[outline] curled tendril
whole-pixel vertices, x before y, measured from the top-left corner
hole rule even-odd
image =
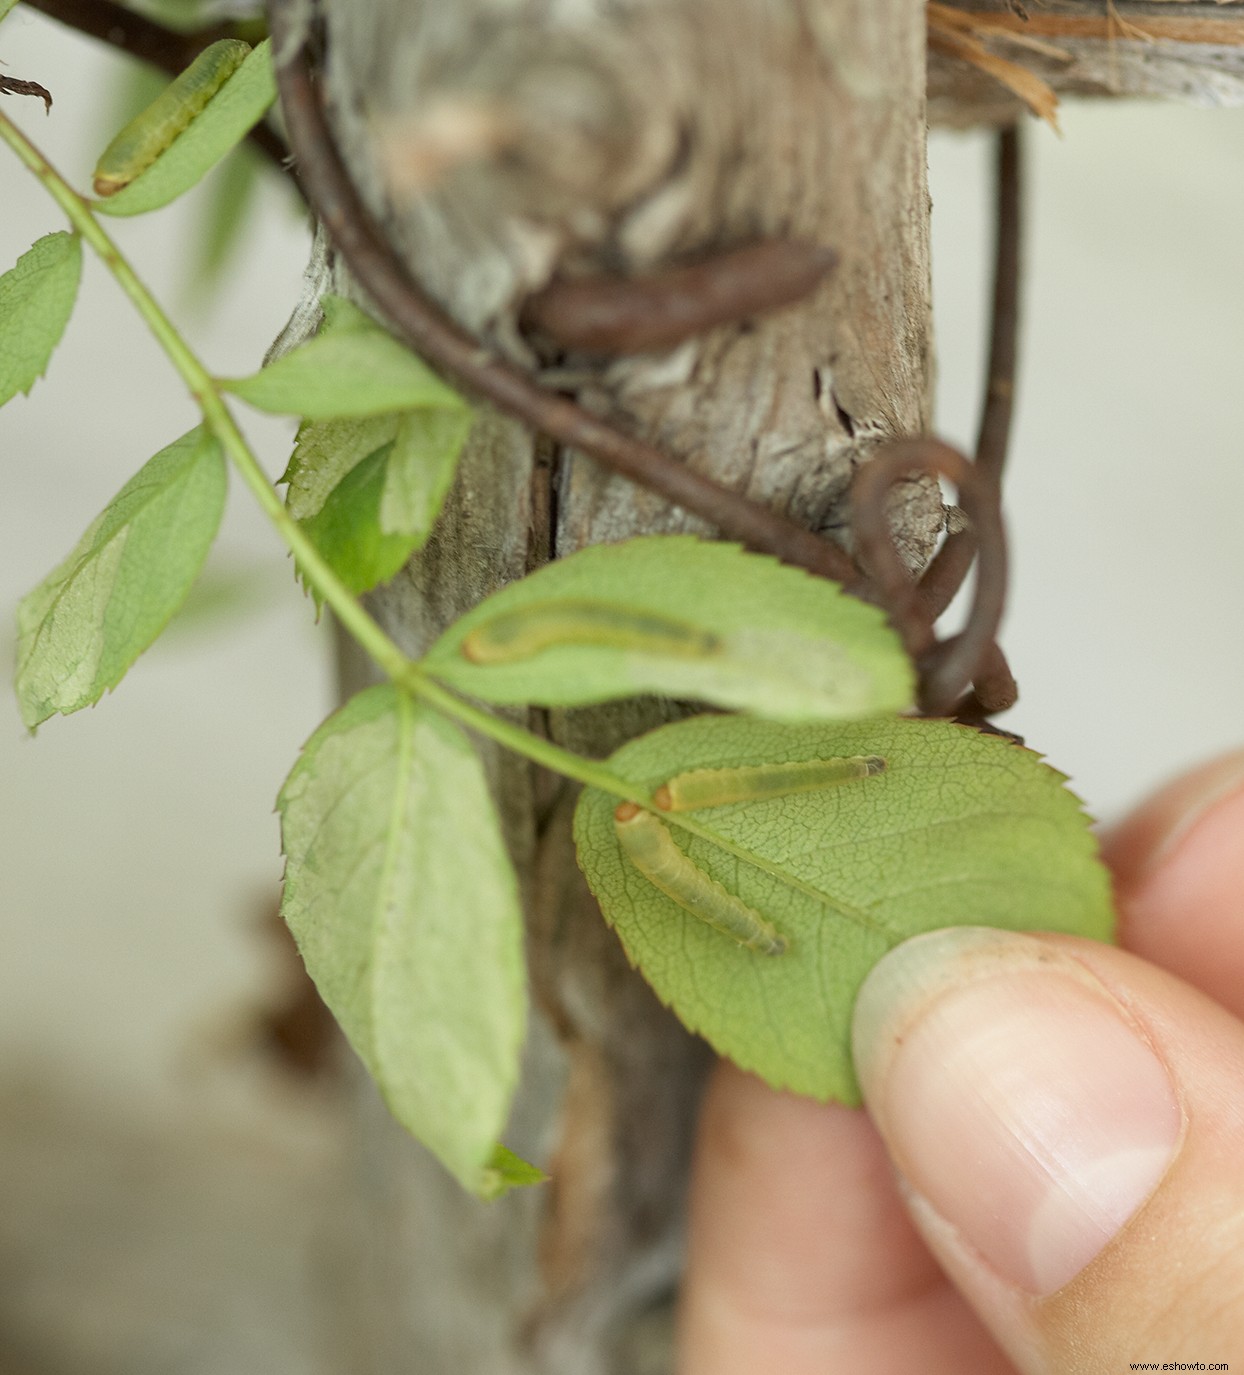
[[[995,639],[1006,602],[1007,558],[998,484],[947,443],[930,438],[896,440],[882,447],[858,472],[851,492],[853,533],[858,556],[869,582],[850,588],[882,605],[919,670],[919,707],[927,715],[947,714],[975,678],[988,685],[991,699],[1015,695],[1014,685]],[[958,489],[960,503],[971,521],[979,559],[977,582],[971,610],[963,631],[945,641],[937,641],[933,627],[938,613],[899,557],[886,516],[886,497],[895,482],[918,471],[948,478]]]

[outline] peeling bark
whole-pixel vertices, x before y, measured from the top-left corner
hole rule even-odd
[[[1244,103],[1244,5],[1238,0],[1199,3],[1195,0],[1050,0],[1018,4],[1009,0],[946,0],[950,7],[980,20],[990,50],[1032,71],[1061,96],[1104,98],[1132,97],[1157,98],[1204,106],[1235,106]],[[933,54],[929,63],[929,114],[932,122],[962,127],[981,122],[1003,124],[1025,116],[1022,104],[998,82],[967,62]]]
[[[929,428],[928,196],[925,184],[924,7],[913,0],[407,0],[326,0],[329,87],[338,134],[362,191],[427,290],[491,346],[687,462],[820,531],[842,534],[845,488],[874,442]],[[379,1112],[368,1111],[361,1178],[372,1203],[365,1248],[348,1286],[371,1347],[359,1371],[654,1375],[669,1368],[669,1311],[679,1271],[684,1183],[696,1102],[710,1054],[660,1007],[600,920],[575,865],[569,835],[572,791],[485,747],[510,841],[527,883],[534,1017],[523,1088],[506,1143],[552,1166],[553,1185],[487,1208],[469,1201]],[[427,550],[371,602],[387,629],[411,653],[474,601],[549,557],[639,533],[704,529],[682,512],[576,455],[554,452],[509,421],[486,414],[474,435],[446,516]],[[546,353],[518,324],[523,300],[555,276],[632,275],[770,237],[798,238],[836,250],[838,269],[799,305],[719,327],[665,352],[613,360]],[[673,704],[648,702],[536,717],[558,742],[596,756],[671,715]],[[913,567],[927,559],[944,516],[935,486],[921,480],[895,497],[900,537]]]

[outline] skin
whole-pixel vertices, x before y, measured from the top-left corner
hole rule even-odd
[[[1119,1009],[1176,1094],[1179,1132],[1175,1153],[1154,1186],[1099,1250],[1051,1293],[1031,1294],[966,1241],[946,1197],[971,1197],[976,1184],[973,1143],[894,1127],[903,1107],[893,1096],[905,1082],[893,1065],[912,1052],[899,1035],[890,1047],[861,1045],[858,1017],[856,1054],[872,1115],[778,1093],[728,1064],[719,1065],[704,1102],[692,1187],[688,1267],[680,1316],[678,1375],[822,1375],[843,1370],[1051,1374],[1127,1370],[1129,1361],[1244,1362],[1244,812],[1244,751],[1181,778],[1149,801],[1103,841],[1121,905],[1121,949],[1050,935],[1000,936],[995,957],[1025,1014],[1040,1019],[1044,1003],[1025,1001],[1025,982],[1063,968]],[[941,1178],[940,1209],[909,1181]],[[921,993],[928,1007],[941,1008],[962,997],[951,977],[949,995]],[[917,1029],[930,1013],[918,1005],[902,1012]],[[1034,975],[1033,950],[1047,965]]]

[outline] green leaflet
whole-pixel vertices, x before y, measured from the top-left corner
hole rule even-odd
[[[397,414],[382,414],[377,416],[304,422],[299,428],[292,456],[279,482],[287,484],[286,505],[291,515],[301,522],[318,513],[339,483],[366,458],[395,441],[399,420]]]
[[[0,406],[20,392],[28,394],[36,380],[45,373],[51,355],[60,340],[76,300],[81,270],[81,246],[77,236],[59,231],[40,238],[0,280]]]
[[[17,0],[0,0],[0,20],[3,20],[17,3]]]
[[[301,523],[323,556],[352,593],[361,594],[392,578],[405,564],[417,542],[409,535],[383,533],[380,523],[380,507],[394,445],[390,442],[371,454],[351,470],[329,494],[318,512]]]
[[[283,911],[319,991],[380,1087],[397,1119],[430,1148],[466,1187],[489,1195],[514,1180],[513,1157],[493,1151],[516,1085],[526,1012],[522,923],[518,892],[481,765],[465,735],[452,722],[388,686],[377,686],[359,694],[314,732],[278,798],[286,865]]]
[[[260,410],[301,416],[307,420],[333,420],[423,409],[467,411],[467,404],[412,353],[350,303],[325,296],[326,329],[250,377],[223,380],[221,385]]]
[[[211,546],[222,515],[226,491],[226,468],[218,441],[197,428],[155,455],[118,493],[82,537],[72,553],[19,606],[16,687],[23,719],[31,730],[54,713],[68,714],[94,702],[118,683],[134,660],[153,642],[185,598]]]
[[[403,415],[399,423],[386,473],[379,514],[381,530],[408,533],[418,538],[416,547],[421,547],[430,534],[448,494],[474,419],[471,409],[423,409]]]
[[[410,534],[422,545],[430,533],[451,483],[473,419],[471,411],[455,407],[449,410],[429,409],[349,419],[307,422],[300,428],[294,453],[281,480],[288,483],[287,504],[293,516],[303,521],[317,514],[343,479],[367,458],[386,446],[390,447],[377,515],[380,529],[387,534]]]
[[[302,421],[298,431],[294,451],[279,482],[289,484],[285,502],[293,518],[303,521],[320,511],[331,492],[352,469],[380,448],[396,439],[402,412],[380,413]],[[336,334],[353,333],[361,335],[378,334],[395,343],[363,310],[347,299],[327,292],[319,300],[324,319],[316,338],[321,340]],[[276,363],[243,382],[254,381],[272,371]],[[291,352],[298,353],[313,341],[309,340]]]
[[[192,187],[236,145],[263,116],[276,97],[269,40],[254,49],[202,107],[177,132],[175,120],[163,123],[163,134],[172,134],[172,140],[147,168],[116,193],[96,203],[95,209],[104,214],[125,216],[143,213],[166,205]]]
[[[731,545],[684,536],[657,536],[589,548],[558,561],[486,599],[442,634],[424,661],[426,669],[448,685],[477,698],[500,704],[578,705],[647,693],[684,697],[786,720],[851,718],[899,711],[909,703],[913,687],[910,664],[880,611],[846,595],[834,584]]]
[[[543,1171],[527,1162],[503,1145],[499,1143],[495,1148],[492,1156],[482,1172],[476,1192],[485,1200],[494,1200],[516,1188],[526,1187],[544,1182],[549,1178]]]
[[[384,367],[393,364],[386,399],[409,402],[407,409],[303,421],[293,454],[281,480],[289,484],[287,505],[352,592],[362,593],[391,578],[428,538],[448,493],[473,420],[473,412],[356,306],[340,297],[324,296],[325,323],[318,337],[247,381],[266,385],[273,373],[320,345],[330,346],[318,356],[330,358],[340,345],[355,359],[377,348]],[[353,404],[367,409],[355,394]]]
[[[629,957],[684,1023],[721,1052],[774,1085],[822,1099],[858,1102],[849,1044],[850,1015],[859,984],[880,955],[911,935],[946,925],[979,924],[1018,930],[1039,928],[1108,939],[1113,925],[1109,881],[1078,800],[1064,786],[1064,778],[1029,751],[949,722],[898,719],[828,725],[783,725],[743,717],[703,716],[661,728],[623,746],[608,762],[623,777],[650,791],[679,772],[856,756],[885,758],[886,771],[829,788],[725,805],[696,817],[661,814],[689,861],[771,925],[790,943],[778,959],[738,946],[653,887],[625,854],[615,831],[615,797],[585,789],[575,816],[575,836],[581,868]]]

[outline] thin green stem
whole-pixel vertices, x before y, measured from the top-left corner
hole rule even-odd
[[[428,704],[451,714],[462,724],[487,735],[503,745],[554,771],[623,799],[649,807],[654,804],[648,791],[619,777],[602,764],[567,751],[549,741],[458,698],[428,675],[412,660],[411,669],[415,671],[410,678],[397,678],[398,683]]]
[[[238,473],[297,560],[305,578],[382,671],[399,686],[463,724],[547,768],[627,800],[649,803],[648,795],[599,764],[565,750],[536,735],[465,702],[428,677],[419,664],[405,655],[345,586],[287,510],[238,427],[215,382],[93,214],[90,202],[78,194],[9,119],[0,113],[0,140],[8,144],[65,213],[71,225],[97,254],[150,329],[197,402],[206,425],[222,445]]]

